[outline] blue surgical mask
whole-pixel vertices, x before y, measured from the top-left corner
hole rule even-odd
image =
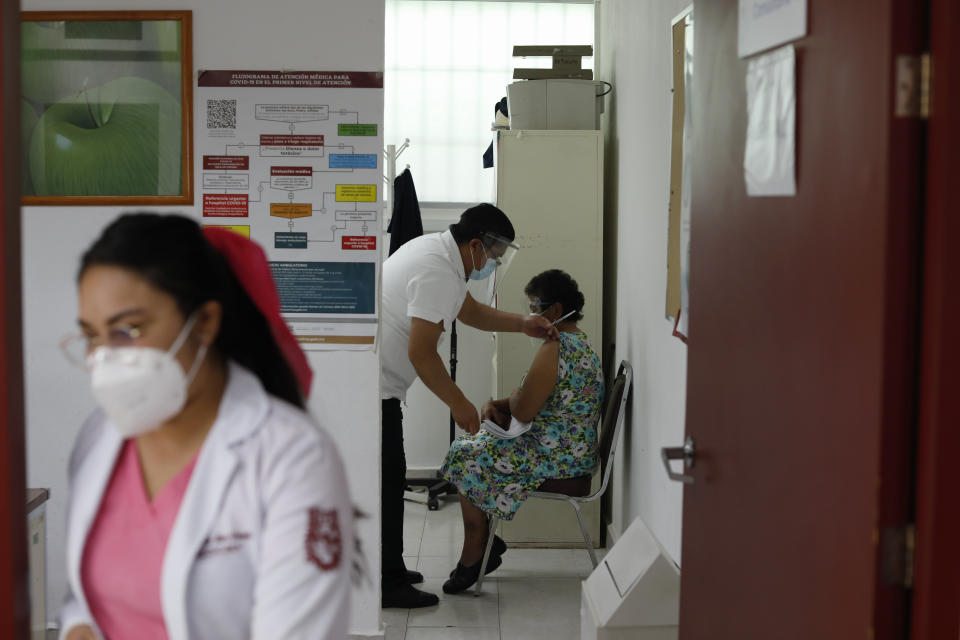
[[[494,273],[498,265],[496,260],[487,256],[483,268],[477,270],[475,263],[469,277],[472,280],[484,280]],[[473,256],[471,252],[471,259],[473,262]]]

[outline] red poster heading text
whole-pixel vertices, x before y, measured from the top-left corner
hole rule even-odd
[[[270,170],[270,176],[311,176],[313,171],[312,167],[290,167],[282,166],[284,167],[272,166]]]
[[[203,217],[248,217],[248,194],[204,194],[203,199]]]
[[[203,155],[203,170],[249,170],[249,156]]]
[[[342,250],[376,250],[376,236],[342,236]]]

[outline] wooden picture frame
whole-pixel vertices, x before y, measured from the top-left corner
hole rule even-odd
[[[193,76],[191,11],[33,11],[21,13],[21,139],[22,159],[21,200],[23,205],[193,205]]]

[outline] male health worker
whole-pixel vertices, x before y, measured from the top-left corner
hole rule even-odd
[[[471,435],[480,429],[479,412],[451,378],[437,349],[441,335],[456,320],[485,331],[521,331],[532,337],[556,336],[556,330],[545,318],[504,312],[476,301],[467,291],[467,281],[488,279],[500,265],[506,266],[516,249],[514,228],[504,212],[491,204],[479,204],[463,212],[459,220],[446,231],[415,238],[402,246],[383,263],[381,364],[382,434],[382,607],[417,608],[438,604],[438,596],[417,589],[411,585],[422,582],[422,574],[406,570],[403,559],[403,496],[406,480],[406,462],[404,453],[401,403],[414,380],[419,377],[431,392],[447,405],[456,424]]]

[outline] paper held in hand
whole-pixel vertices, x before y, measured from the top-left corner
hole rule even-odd
[[[513,439],[526,432],[531,428],[533,422],[521,422],[511,416],[511,421],[508,429],[504,429],[500,426],[491,420],[485,420],[481,423],[481,427],[496,437],[503,439]]]

